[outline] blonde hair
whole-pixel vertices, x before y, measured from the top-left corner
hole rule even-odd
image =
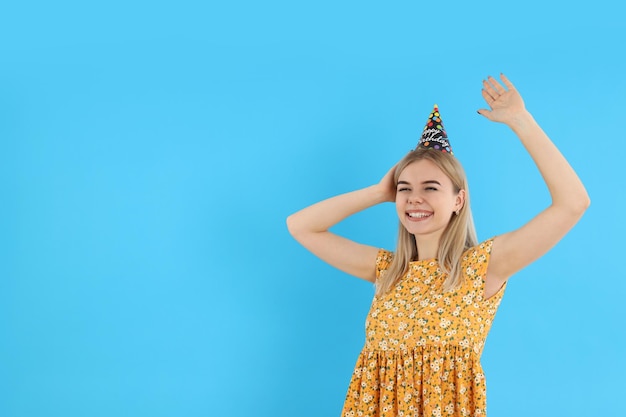
[[[401,173],[407,166],[417,161],[426,160],[433,162],[451,180],[455,193],[465,189],[465,201],[458,215],[453,214],[441,237],[437,257],[440,269],[447,275],[443,287],[444,291],[454,290],[460,286],[463,282],[461,263],[463,253],[468,249],[477,245],[476,233],[470,207],[469,193],[466,175],[459,161],[453,156],[448,153],[429,149],[420,148],[411,152],[398,163],[394,175],[394,180],[396,184]],[[418,259],[418,252],[415,237],[406,230],[400,222],[396,252],[388,269],[382,272],[376,283],[376,294],[381,295],[389,291],[408,271],[409,263]]]

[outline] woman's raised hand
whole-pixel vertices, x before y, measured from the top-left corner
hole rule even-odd
[[[522,97],[505,75],[501,73],[501,79],[504,86],[494,78],[490,76],[485,80],[483,80],[483,84],[482,95],[486,102],[489,106],[491,110],[483,109],[477,111],[482,115],[491,121],[509,124],[514,121],[516,117],[525,112],[525,106]]]
[[[377,185],[379,192],[383,194],[384,202],[395,202],[396,192],[396,188],[397,186],[394,181],[394,176],[396,168],[395,164],[384,176]]]

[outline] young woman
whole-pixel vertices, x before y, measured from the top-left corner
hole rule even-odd
[[[523,100],[511,82],[503,74],[500,82],[491,77],[483,82],[482,95],[490,109],[482,109],[477,112],[491,121],[507,124],[518,137],[536,164],[550,192],[552,204],[520,228],[478,244],[471,215],[466,177],[458,160],[453,156],[437,107],[433,110],[418,146],[386,174],[378,184],[321,201],[290,216],[287,220],[289,231],[297,241],[323,260],[343,271],[376,284],[376,293],[366,321],[366,342],[357,362],[349,387],[343,411],[344,416],[480,416],[486,415],[485,379],[479,360],[483,346],[508,280],[512,275],[546,253],[576,224],[590,203],[586,190],[572,168],[525,108]],[[400,224],[396,253],[357,243],[329,232],[331,227],[350,215],[384,202],[395,202]]]

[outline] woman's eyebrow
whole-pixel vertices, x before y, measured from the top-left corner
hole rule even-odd
[[[441,186],[441,184],[439,181],[433,180],[427,180],[420,183],[423,184],[436,184]],[[410,185],[410,183],[406,181],[402,180],[398,181],[397,185],[402,185],[400,184],[406,185]]]

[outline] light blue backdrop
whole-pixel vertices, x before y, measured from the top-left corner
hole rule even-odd
[[[519,274],[511,282],[484,352],[491,417],[615,415],[623,410],[626,276],[623,266],[626,81],[623,57],[626,29],[618,0],[493,2],[345,1],[287,2],[118,1],[94,2],[33,0],[1,4],[0,17],[0,415],[5,417],[242,416],[338,416],[363,336],[363,323],[373,291],[370,285],[331,269],[298,246],[286,233],[285,216],[317,200],[371,184],[415,144],[432,105],[438,102],[456,153],[468,170],[477,225],[481,239],[516,228],[548,204],[548,195],[533,164],[511,132],[477,115],[482,77],[503,71],[515,82],[532,112],[578,171],[591,195],[592,205],[581,222],[552,252]],[[397,226],[392,204],[360,214],[338,226],[337,231],[364,242],[393,249]]]

